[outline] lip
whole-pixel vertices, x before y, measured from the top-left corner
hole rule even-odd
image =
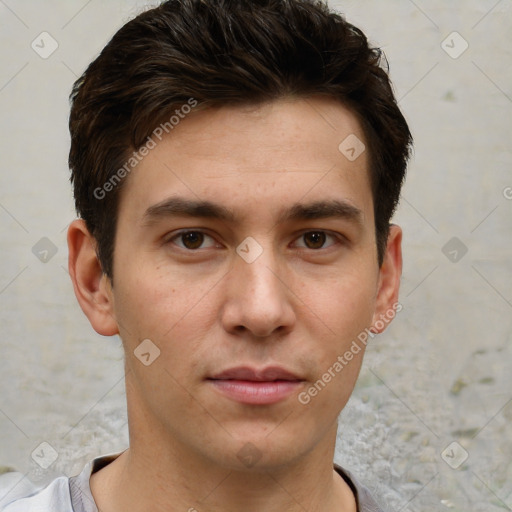
[[[216,390],[232,400],[242,403],[249,404],[271,404],[276,403],[285,399],[295,392],[302,385],[303,379],[283,368],[278,366],[270,366],[265,368],[259,369],[244,366],[225,370],[207,379],[213,385]]]
[[[301,378],[282,367],[278,366],[269,366],[261,369],[257,369],[247,366],[241,366],[224,370],[221,372],[211,377],[211,379],[220,380],[226,380],[231,379],[238,380],[262,382],[266,382],[278,380],[295,381],[302,380]]]

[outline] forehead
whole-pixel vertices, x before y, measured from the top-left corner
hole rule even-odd
[[[154,139],[156,143],[129,175],[121,196],[119,215],[129,214],[133,222],[141,219],[148,208],[176,195],[196,200],[209,200],[224,204],[238,213],[240,218],[254,215],[255,210],[260,213],[281,212],[285,203],[296,204],[303,198],[312,201],[324,199],[327,193],[333,199],[342,199],[363,211],[365,217],[373,211],[365,138],[360,124],[350,110],[337,101],[318,98],[286,99],[260,105],[215,108],[194,112],[184,117],[162,140]]]

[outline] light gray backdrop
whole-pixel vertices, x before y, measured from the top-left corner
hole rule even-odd
[[[369,485],[380,502],[397,511],[453,510],[463,512],[512,510],[512,264],[512,4],[510,0],[470,0],[462,2],[435,0],[358,1],[330,2],[387,53],[398,100],[415,136],[415,153],[396,220],[404,229],[404,268],[401,293],[403,308],[386,332],[372,340],[356,391],[341,417],[336,459]],[[143,8],[144,2],[123,0],[0,0],[0,139],[2,146],[0,162],[0,339],[0,465],[11,465],[42,484],[59,474],[75,474],[89,458],[127,447],[121,341],[96,335],[77,306],[67,271],[66,227],[74,217],[67,165],[68,137],[68,97],[72,83],[122,24]]]

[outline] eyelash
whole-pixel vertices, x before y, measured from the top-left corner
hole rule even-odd
[[[302,232],[297,238],[299,239],[303,237],[308,234],[315,233],[320,233],[332,238],[336,241],[327,247],[322,247],[318,249],[313,249],[306,247],[300,247],[300,250],[308,250],[316,252],[327,249],[336,245],[343,243],[344,238],[342,235],[333,233],[329,231],[319,229],[317,230],[310,230]],[[167,239],[165,243],[174,243],[174,240],[179,239],[183,236],[190,233],[198,233],[210,238],[214,240],[212,236],[205,232],[201,230],[193,230],[189,229],[187,230],[183,230],[175,234]],[[191,253],[198,252],[202,249],[190,249],[186,247],[177,246],[182,250]]]

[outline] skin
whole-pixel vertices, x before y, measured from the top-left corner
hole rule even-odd
[[[350,162],[337,148],[350,133],[365,141],[360,125],[353,114],[336,100],[317,97],[305,99],[290,98],[255,107],[226,107],[193,112],[153,149],[129,176],[121,197],[114,255],[114,285],[103,275],[95,251],[95,243],[81,219],[71,223],[68,234],[70,272],[78,301],[96,332],[108,336],[120,334],[125,350],[126,384],[131,446],[119,458],[91,477],[91,491],[101,511],[237,511],[356,511],[353,492],[333,468],[338,415],[348,401],[361,367],[363,349],[307,404],[299,403],[298,394],[313,385],[361,333],[397,303],[401,267],[401,228],[392,225],[382,267],[377,262],[373,206],[366,151]],[[275,404],[244,405],[223,395],[206,378],[222,370],[242,365],[259,367],[281,365],[303,379],[295,393]],[[175,196],[218,203],[232,211],[234,218],[229,220],[162,214],[148,217],[147,209]],[[360,211],[359,216],[279,221],[280,214],[294,204],[339,199]],[[143,339],[149,339],[160,349],[160,356],[146,367],[133,353]],[[252,263],[245,262],[235,250],[249,236],[255,239],[264,252]],[[249,467],[237,456],[247,443],[258,461]],[[206,233],[187,239],[176,235],[182,229]]]

